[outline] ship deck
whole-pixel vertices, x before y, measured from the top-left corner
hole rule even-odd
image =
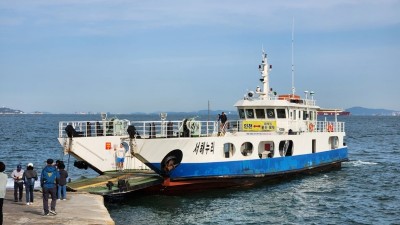
[[[86,192],[112,198],[115,197],[122,196],[126,194],[140,190],[145,190],[146,188],[150,188],[159,185],[163,182],[162,178],[153,172],[150,171],[134,170],[123,172],[106,172],[105,174],[92,178],[85,178],[74,181],[67,184],[68,191],[79,192]]]

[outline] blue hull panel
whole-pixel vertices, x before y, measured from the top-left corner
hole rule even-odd
[[[348,149],[346,148],[337,149],[319,153],[284,157],[261,159],[246,160],[240,161],[219,162],[199,163],[182,163],[169,174],[170,179],[197,179],[206,178],[229,177],[250,177],[265,176],[285,173],[289,173],[311,169],[321,166],[337,162],[348,161]],[[147,166],[155,169],[156,167],[159,172],[160,163],[153,163]]]

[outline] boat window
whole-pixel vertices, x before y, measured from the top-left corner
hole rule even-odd
[[[239,109],[239,116],[241,119],[245,119],[245,116],[244,109]]]
[[[329,143],[331,147],[331,149],[335,149],[339,147],[339,140],[337,136],[332,136],[330,137],[329,138],[328,144]]]
[[[241,152],[243,156],[250,156],[252,154],[253,150],[253,144],[250,142],[246,142],[242,144],[241,147]]]
[[[307,111],[303,111],[303,120],[307,120],[308,114],[307,116]]]
[[[275,114],[274,109],[267,109],[267,117],[270,119],[275,119]]]
[[[229,158],[233,156],[235,152],[235,148],[233,144],[231,143],[225,143],[223,148],[224,150],[224,156],[225,158]]]
[[[310,111],[310,120],[314,120],[314,112],[312,111]]]
[[[255,109],[256,113],[256,117],[260,119],[264,119],[265,117],[265,110],[263,109]]]
[[[261,141],[258,147],[258,151],[259,157],[263,159],[268,158],[272,158],[274,155],[274,142],[272,141]]]
[[[253,109],[246,109],[246,115],[247,119],[253,119],[254,117],[254,113]]]
[[[303,119],[302,118],[301,114],[302,115],[301,109],[300,111],[299,109],[298,116],[299,120]]]
[[[291,140],[282,140],[281,142],[280,140],[279,146],[279,150],[280,156],[292,156],[293,154],[293,141]]]
[[[286,110],[284,109],[277,109],[277,118],[286,118]]]
[[[293,120],[296,120],[297,114],[296,110],[294,110],[293,116],[294,114]]]

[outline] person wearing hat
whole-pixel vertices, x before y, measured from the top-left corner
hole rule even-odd
[[[51,214],[53,215],[57,215],[55,208],[56,208],[57,194],[57,184],[59,181],[60,176],[58,171],[54,165],[53,164],[53,159],[49,159],[46,161],[47,165],[45,167],[42,171],[41,176],[41,180],[40,178],[41,183],[43,198],[43,204],[44,214],[42,215],[46,216]],[[49,199],[49,195],[51,196],[51,200],[50,211],[49,208],[48,201]]]
[[[33,204],[33,200],[34,196],[33,193],[35,181],[37,181],[38,178],[36,170],[35,171],[32,163],[27,164],[27,168],[23,175],[23,179],[25,184],[26,196],[26,204],[28,205]]]
[[[13,178],[14,182],[14,201],[17,202],[19,201],[22,202],[23,192],[23,181],[22,176],[23,178],[24,171],[22,168],[21,164],[19,164],[15,170],[11,173],[11,177]]]
[[[6,192],[7,181],[8,177],[4,172],[6,167],[4,163],[0,161],[0,224],[3,224],[3,205]]]

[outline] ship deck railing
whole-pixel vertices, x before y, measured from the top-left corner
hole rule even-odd
[[[306,132],[345,132],[345,122],[323,121],[298,121],[289,124],[284,122],[279,122],[275,130],[262,131],[252,130],[245,130],[243,124],[244,120],[237,120],[227,121],[224,125],[217,121],[198,121],[189,119],[181,121],[131,121],[127,120],[107,121],[65,121],[59,122],[59,138],[68,137],[66,130],[67,125],[72,125],[76,132],[72,137],[86,137],[109,136],[129,136],[128,131],[128,126],[134,126],[136,130],[136,138],[164,138],[197,137],[202,137],[223,136],[227,133],[246,132],[264,132],[282,134],[300,134]],[[314,126],[310,130],[310,122]]]

